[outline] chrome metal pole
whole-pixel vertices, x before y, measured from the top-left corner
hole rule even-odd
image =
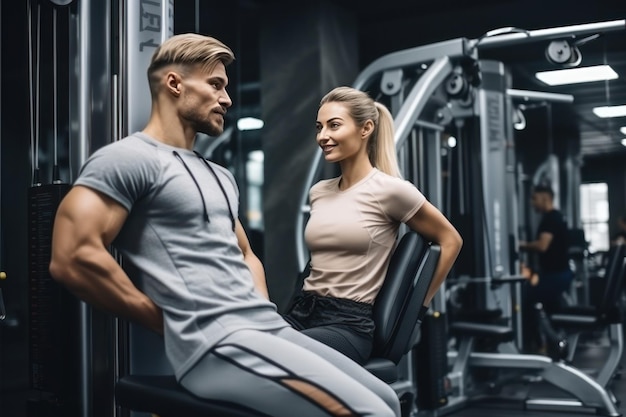
[[[626,29],[626,19],[620,19],[611,21],[567,26],[510,33],[506,33],[494,36],[489,36],[471,40],[469,43],[472,48],[484,49],[492,47],[499,47],[546,40],[563,38],[575,35],[593,34]]]
[[[89,25],[91,12],[91,2],[83,0],[78,2],[77,39],[78,67],[78,100],[77,113],[78,135],[71,143],[70,154],[71,168],[76,168],[76,174],[89,155],[89,145],[91,141],[90,121],[91,117],[91,103],[90,96],[91,72],[90,49],[91,33]],[[80,409],[81,417],[91,417],[91,394],[92,390],[91,367],[92,358],[91,351],[91,308],[81,300],[79,305],[80,357],[79,379],[80,383]]]
[[[507,96],[514,98],[518,98],[524,101],[546,101],[566,103],[572,103],[574,100],[574,96],[569,94],[551,93],[547,92],[526,90],[512,89],[507,89],[506,92]]]

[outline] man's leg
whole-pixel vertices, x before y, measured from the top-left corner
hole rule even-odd
[[[395,391],[387,384],[372,374],[363,367],[334,349],[295,330],[290,328],[285,328],[279,331],[279,335],[317,354],[325,359],[362,384],[371,391],[384,400],[387,405],[393,410],[396,416],[400,416],[401,411],[398,397]]]
[[[564,304],[564,293],[570,290],[573,274],[570,270],[561,272],[544,274],[542,274],[540,284],[543,282],[543,286],[541,288],[541,302],[543,303],[545,311],[549,314],[552,314],[558,311]]]
[[[526,283],[525,287],[523,309],[522,307],[523,321],[523,333],[522,335],[524,347],[524,351],[528,353],[536,353],[542,344],[540,331],[539,330],[539,318],[535,305],[541,301],[539,284],[534,286],[529,283]]]
[[[273,417],[305,416],[309,417],[360,416],[390,417],[399,416],[399,406],[392,410],[366,382],[357,379],[325,358],[291,341],[293,334],[295,339],[311,340],[312,344],[322,346],[330,351],[330,356],[338,355],[348,364],[347,368],[360,367],[334,350],[312,340],[290,328],[273,333],[244,330],[236,332],[223,340],[203,357],[198,364],[181,379],[181,385],[199,397],[236,403]],[[374,377],[362,368],[369,376]]]

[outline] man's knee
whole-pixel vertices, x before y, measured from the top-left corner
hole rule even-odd
[[[378,393],[383,400],[388,406],[391,412],[390,416],[400,416],[400,402],[397,394],[388,384],[383,384],[384,389],[382,393]]]

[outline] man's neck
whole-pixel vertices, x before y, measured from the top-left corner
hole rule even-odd
[[[149,122],[142,131],[142,132],[163,143],[172,146],[192,150],[195,142],[195,132],[187,131],[181,126],[174,123],[169,125],[163,122],[158,118],[152,118]]]

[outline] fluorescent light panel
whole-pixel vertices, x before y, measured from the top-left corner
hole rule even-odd
[[[620,128],[620,132],[625,135],[626,135],[626,126],[624,126]]]
[[[583,67],[550,71],[538,72],[535,75],[539,80],[551,86],[579,83],[599,81],[617,79],[619,75],[608,65],[597,65],[599,66]]]
[[[607,106],[597,107],[593,108],[593,113],[597,116],[601,118],[623,117],[626,116],[626,105],[620,105],[616,106]]]
[[[621,140],[621,144],[624,146],[626,146],[626,138],[625,138]]]

